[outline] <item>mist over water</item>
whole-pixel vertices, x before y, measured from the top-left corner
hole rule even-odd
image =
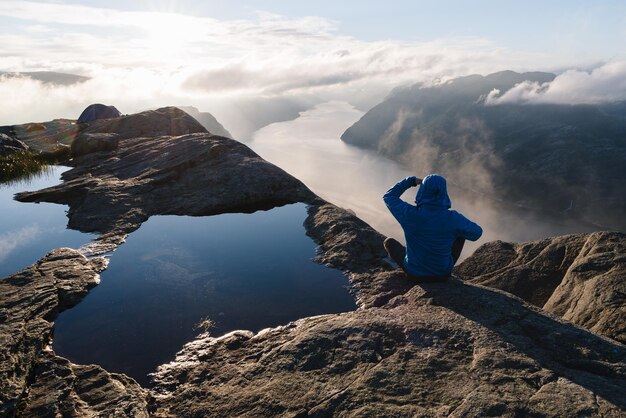
[[[257,131],[247,145],[265,159],[277,165],[302,181],[318,195],[336,205],[353,211],[362,219],[383,234],[404,242],[402,230],[385,206],[382,200],[383,194],[399,180],[411,175],[425,177],[429,172],[412,173],[400,165],[373,152],[345,144],[340,138],[341,134],[364,114],[346,102],[328,102],[301,113],[299,117],[290,121],[271,124]],[[461,258],[467,257],[480,245],[489,241],[498,240],[517,242],[540,239],[552,236],[597,230],[594,226],[542,214],[491,200],[487,197],[474,195],[449,183],[449,192],[452,202],[452,207],[483,227],[484,235],[475,243],[467,242]],[[412,204],[417,189],[411,188],[402,197]],[[467,176],[472,175],[468,168]]]

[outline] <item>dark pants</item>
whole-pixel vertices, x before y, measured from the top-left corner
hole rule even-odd
[[[407,276],[414,279],[424,281],[444,281],[448,279],[450,275],[442,276],[414,276],[407,272],[403,263],[406,252],[406,248],[398,241],[392,238],[387,238],[384,242],[384,247],[390,257],[400,266]],[[454,262],[455,264],[460,256],[465,242],[465,238],[457,238],[454,242],[451,249]]]

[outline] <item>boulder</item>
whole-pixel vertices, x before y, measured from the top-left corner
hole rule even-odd
[[[112,105],[96,104],[91,104],[82,112],[77,121],[79,123],[89,123],[97,120],[104,119],[110,119],[120,117],[121,113]]]
[[[40,150],[39,155],[43,158],[49,161],[56,162],[64,162],[70,159],[71,155],[71,150],[70,146],[61,143],[57,143],[51,145],[44,149]]]
[[[467,281],[507,291],[533,304],[590,330],[626,344],[626,234],[615,232],[596,232],[587,234],[576,234],[517,244],[498,241],[485,244],[456,268],[455,273]]]
[[[71,145],[71,153],[74,158],[80,157],[90,153],[106,151],[111,151],[117,148],[119,141],[119,135],[112,133],[79,133]]]
[[[0,133],[0,156],[4,156],[12,154],[19,152],[27,151],[29,148],[25,143],[19,140],[2,133]]]

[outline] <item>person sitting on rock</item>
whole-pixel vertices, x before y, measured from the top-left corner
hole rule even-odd
[[[482,228],[459,213],[450,209],[451,203],[447,192],[446,179],[438,174],[430,174],[422,180],[414,176],[408,177],[400,181],[385,193],[383,199],[389,210],[400,224],[404,232],[406,243],[406,248],[394,238],[387,238],[383,243],[388,254],[404,271],[409,277],[424,281],[443,281],[449,278],[453,267],[460,255],[466,239],[476,241],[482,234]],[[415,206],[404,201],[399,198],[407,189],[420,185],[415,200]]]

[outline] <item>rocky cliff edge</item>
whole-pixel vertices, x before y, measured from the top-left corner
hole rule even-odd
[[[455,279],[439,284],[416,284],[388,264],[381,243],[385,238],[351,213],[319,199],[300,182],[235,141],[201,132],[175,136],[124,137],[115,131],[121,138],[116,148],[83,156],[59,186],[18,195],[23,201],[48,201],[70,205],[69,226],[102,234],[92,253],[113,248],[150,216],[157,214],[204,215],[263,208],[294,202],[308,203],[307,233],[319,244],[318,261],[339,269],[348,276],[359,308],[353,312],[307,318],[255,334],[241,330],[216,339],[205,334],[181,348],[174,362],[161,366],[154,374],[154,388],[143,388],[126,376],[110,373],[99,367],[75,365],[53,353],[49,346],[57,313],[79,301],[98,280],[97,274],[104,266],[100,258],[88,259],[72,250],[56,250],[32,266],[0,282],[0,338],[2,414],[9,416],[289,416],[294,417],[317,416],[623,416],[626,410],[626,347],[618,342],[579,327],[506,292]],[[511,255],[492,253],[497,261],[486,262],[485,272],[493,271]],[[595,263],[613,263],[611,257],[597,259]],[[610,264],[597,271],[610,271]]]

